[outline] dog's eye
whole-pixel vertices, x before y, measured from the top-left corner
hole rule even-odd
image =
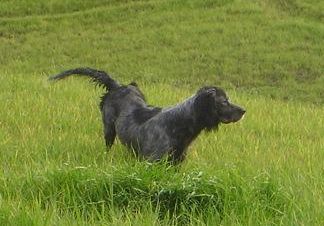
[[[228,100],[225,100],[221,103],[224,105],[228,105],[229,104]]]

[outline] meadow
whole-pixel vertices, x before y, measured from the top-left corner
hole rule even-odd
[[[218,0],[91,0],[51,0],[47,1],[27,0],[14,1],[1,0],[0,8],[0,225],[324,225],[324,13],[324,2],[319,0]],[[104,70],[121,83],[137,82],[151,105],[172,106],[193,94],[203,85],[213,84],[224,88],[233,102],[245,107],[247,111],[245,118],[236,124],[221,125],[218,131],[203,132],[190,147],[188,157],[180,166],[171,166],[163,162],[154,164],[137,160],[118,140],[109,152],[104,145],[101,118],[98,105],[103,90],[96,88],[84,78],[73,77],[55,84],[46,80],[50,75],[78,66],[88,66]]]

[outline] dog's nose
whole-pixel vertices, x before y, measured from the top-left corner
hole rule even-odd
[[[246,110],[245,109],[241,109],[241,111],[242,115],[246,113]]]

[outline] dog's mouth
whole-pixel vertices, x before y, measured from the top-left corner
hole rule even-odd
[[[223,119],[221,122],[225,124],[234,123],[240,120],[241,119]]]
[[[240,120],[244,118],[245,112],[246,111],[243,111],[238,114],[236,114],[229,118],[227,117],[222,118],[221,121],[222,123],[226,124],[238,122]]]

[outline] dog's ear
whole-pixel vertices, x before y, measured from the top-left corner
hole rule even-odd
[[[201,89],[197,92],[197,98],[200,100],[204,100],[206,97],[208,101],[208,98],[212,97],[216,97],[216,90],[215,88],[205,87]]]
[[[205,115],[208,115],[212,106],[212,97],[216,94],[214,90],[210,89],[202,89],[198,91],[195,101],[195,110],[198,115],[202,117],[205,117]]]
[[[203,126],[209,130],[214,127],[216,126],[217,128],[218,120],[218,116],[216,112],[215,111],[215,105],[216,89],[214,88],[203,88],[198,91],[195,101],[195,110],[197,117],[198,120],[202,125]]]
[[[211,88],[205,91],[206,94],[204,94],[210,97],[216,97],[216,89],[215,88]]]

